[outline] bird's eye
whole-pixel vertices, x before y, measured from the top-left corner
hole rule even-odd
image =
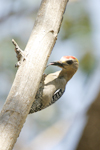
[[[67,62],[66,60],[67,64],[71,65],[73,62],[72,60],[67,60]]]

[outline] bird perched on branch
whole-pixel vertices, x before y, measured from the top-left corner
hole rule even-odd
[[[36,94],[35,99],[33,103],[29,112],[29,114],[32,113],[39,111],[51,105],[57,101],[63,94],[64,93],[67,82],[70,80],[77,70],[79,65],[78,59],[73,56],[63,56],[59,61],[53,62],[48,65],[54,65],[59,67],[63,69],[54,73],[51,73],[47,75],[43,74],[42,79],[40,83],[39,88]],[[23,52],[13,38],[12,41],[15,47],[15,50],[18,61],[16,65],[15,66],[20,68],[21,62],[26,60],[27,54],[26,55],[24,50]]]
[[[78,59],[73,56],[63,56],[60,60],[55,62],[51,62],[48,66],[50,65],[54,65],[59,67],[63,69],[61,70],[53,73],[47,74],[49,75],[44,75],[43,87],[41,89],[41,85],[39,89],[40,90],[38,90],[36,95],[35,100],[32,105],[31,109],[29,113],[33,113],[41,110],[51,105],[57,101],[63,94],[64,93],[67,82],[70,80],[77,70],[79,65]]]

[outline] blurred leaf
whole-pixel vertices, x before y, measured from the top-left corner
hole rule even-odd
[[[89,75],[94,71],[96,64],[96,59],[94,55],[90,52],[87,52],[80,61],[80,69],[85,73]]]
[[[73,37],[74,35],[75,38],[79,36],[80,37],[81,37],[90,33],[91,33],[91,29],[89,17],[87,13],[85,11],[83,6],[82,8],[82,6],[78,4],[78,2],[76,3],[77,5],[73,7],[73,5],[70,6],[70,9],[73,11],[70,13],[65,15],[64,18],[62,26],[62,40],[64,40],[70,37]]]

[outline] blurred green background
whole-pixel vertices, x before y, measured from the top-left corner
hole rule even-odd
[[[91,104],[95,99],[99,93],[100,89],[100,16],[99,18],[100,10],[100,0],[69,0],[63,19],[62,25],[58,37],[58,39],[50,57],[48,62],[53,61],[59,60],[62,56],[67,55],[72,55],[78,58],[79,62],[79,69],[71,80],[66,87],[66,91],[59,101],[52,106],[40,112],[38,112],[28,116],[25,124],[15,145],[14,150],[40,150],[75,150],[77,146],[83,130],[87,120],[86,113],[88,109]],[[6,0],[0,0],[0,111],[4,103],[9,92],[15,76],[17,70],[14,66],[17,61],[16,55],[14,51],[14,47],[11,41],[12,37],[24,51],[24,49],[30,36],[34,23],[41,1],[41,0]],[[60,69],[53,66],[49,66],[45,71],[45,73],[55,72]]]

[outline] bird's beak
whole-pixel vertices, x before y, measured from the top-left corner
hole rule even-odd
[[[52,62],[47,65],[47,67],[51,65],[53,65],[63,68],[64,66],[64,64],[62,62],[58,61],[54,62]]]

